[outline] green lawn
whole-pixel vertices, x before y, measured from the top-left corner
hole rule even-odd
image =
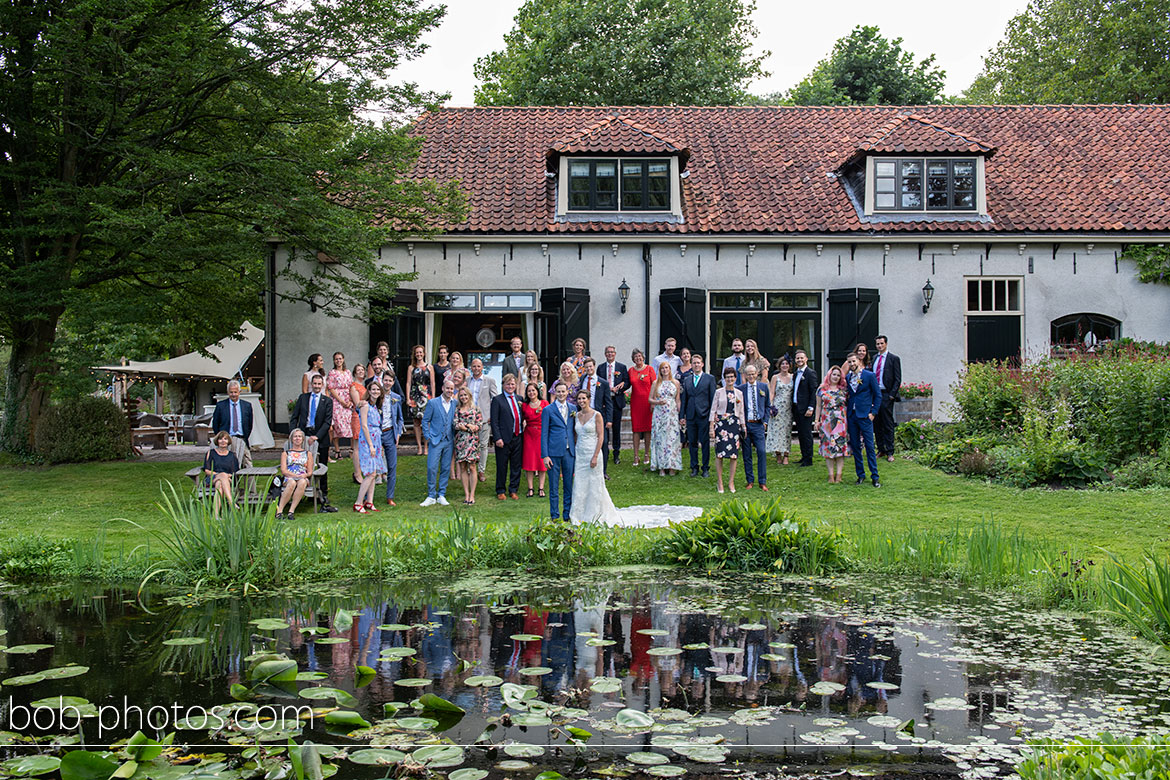
[[[1145,553],[1170,554],[1170,491],[1119,492],[1019,490],[995,486],[949,475],[901,460],[881,466],[883,488],[827,484],[823,466],[769,468],[771,495],[779,495],[803,516],[844,524],[858,520],[887,522],[895,529],[906,525],[922,529],[974,524],[989,518],[1020,528],[1026,535],[1084,551],[1100,546],[1133,560]],[[54,538],[92,538],[104,528],[108,547],[133,546],[143,539],[143,533],[122,519],[150,528],[159,524],[160,514],[155,506],[163,480],[170,480],[186,491],[191,483],[181,475],[195,463],[122,462],[37,468],[0,467],[0,539],[38,534]],[[372,527],[392,524],[404,518],[446,518],[461,504],[462,490],[454,481],[448,491],[453,507],[418,507],[425,494],[425,459],[411,456],[399,459],[398,508],[362,516],[350,510],[356,491],[343,464],[334,464],[331,499],[342,511],[328,515],[298,512],[297,524],[357,522]],[[633,469],[628,463],[611,467],[610,489],[616,504],[683,504],[707,507],[720,502],[712,480],[660,476]],[[547,499],[525,498],[523,482],[520,501],[496,501],[492,477],[480,491],[472,516],[483,522],[522,522],[549,511]],[[737,475],[741,498],[757,498],[761,493],[742,491],[742,475]]]

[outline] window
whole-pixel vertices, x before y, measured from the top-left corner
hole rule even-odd
[[[536,293],[529,291],[501,291],[499,292],[423,292],[423,311],[536,311]]]
[[[967,279],[967,313],[1012,313],[1017,314],[1021,312],[1020,279],[989,278]]]
[[[819,310],[821,306],[821,296],[816,293],[768,293],[767,298],[768,310],[805,309],[812,309]]]
[[[1059,348],[1092,349],[1104,341],[1115,340],[1120,337],[1120,322],[1114,318],[1099,314],[1081,313],[1059,318],[1051,322],[1051,340],[1054,350]]]
[[[481,297],[483,310],[511,310],[534,311],[536,307],[536,297],[534,292],[511,292],[489,293],[484,292]]]
[[[476,293],[440,293],[428,292],[424,294],[423,310],[476,310],[478,306],[478,297]]]
[[[977,208],[976,185],[976,163],[975,159],[921,158],[874,158],[874,209],[881,211],[973,211]]]
[[[617,159],[611,160],[570,160],[568,164],[568,206],[569,210],[595,211],[671,211],[670,159]]]

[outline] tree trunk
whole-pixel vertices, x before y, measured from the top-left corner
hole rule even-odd
[[[50,379],[55,365],[50,352],[55,341],[57,324],[63,310],[57,306],[40,312],[38,318],[19,321],[15,325],[8,368],[4,403],[5,415],[0,434],[0,449],[19,454],[32,453],[36,427],[49,400],[51,386]]]

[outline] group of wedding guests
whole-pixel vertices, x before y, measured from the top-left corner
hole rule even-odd
[[[705,359],[667,338],[661,353],[649,359],[635,347],[628,366],[618,360],[615,346],[606,346],[602,362],[586,354],[585,340],[574,340],[571,354],[549,382],[534,350],[524,351],[521,338],[512,338],[500,388],[485,372],[481,359],[465,365],[461,353],[439,346],[437,362],[428,363],[424,346],[416,346],[405,381],[394,373],[387,342],[378,342],[373,358],[350,367],[343,352],[334,353],[329,371],[321,354],[311,355],[290,418],[290,436],[280,463],[283,485],[277,512],[294,514],[316,465],[324,458],[334,463],[340,455],[336,445],[350,442],[353,479],[359,486],[354,512],[377,512],[376,485],[385,483],[385,503],[395,507],[398,443],[408,425],[412,428],[417,454],[427,456],[427,496],[422,505],[447,505],[446,491],[451,478],[460,481],[464,504],[475,504],[478,483],[487,481],[488,452],[496,454],[495,493],[497,500],[518,499],[522,477],[529,496],[549,497],[553,516],[558,517],[558,462],[548,454],[548,432],[583,414],[597,427],[596,454],[588,459],[606,480],[609,460],[619,465],[624,408],[629,405],[634,463],[666,476],[683,470],[683,447],[687,448],[691,476],[708,477],[714,448],[717,491],[735,491],[736,464],[742,457],[746,488],[767,491],[767,459],[773,455],[777,466],[788,465],[794,424],[800,449],[800,466],[812,465],[814,427],[831,482],[841,482],[845,457],[853,456],[859,485],[868,477],[878,487],[877,457],[893,458],[894,407],[901,382],[900,360],[888,351],[888,339],[878,335],[872,359],[866,344],[858,344],[842,366],[832,366],[820,381],[803,350],[768,361],[752,339],[735,339],[716,376],[707,373]],[[226,407],[222,416],[231,435],[221,442],[218,429],[205,468],[218,493],[229,494],[228,475],[240,466],[234,451],[242,423],[237,411]],[[320,478],[320,511],[338,511],[328,502],[328,475]],[[560,424],[549,415],[563,411]]]

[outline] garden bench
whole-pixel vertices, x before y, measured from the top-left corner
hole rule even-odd
[[[259,504],[267,501],[267,491],[261,489],[270,479],[279,475],[280,471],[279,466],[264,466],[241,469],[235,473],[236,479],[234,483],[237,499],[245,501],[250,504]],[[315,511],[318,507],[318,492],[316,486],[318,479],[326,474],[328,469],[326,465],[320,464],[316,466],[304,495],[304,499],[312,499]],[[211,488],[204,483],[202,466],[197,466],[187,471],[185,475],[194,481],[196,498],[202,499],[211,493]]]

